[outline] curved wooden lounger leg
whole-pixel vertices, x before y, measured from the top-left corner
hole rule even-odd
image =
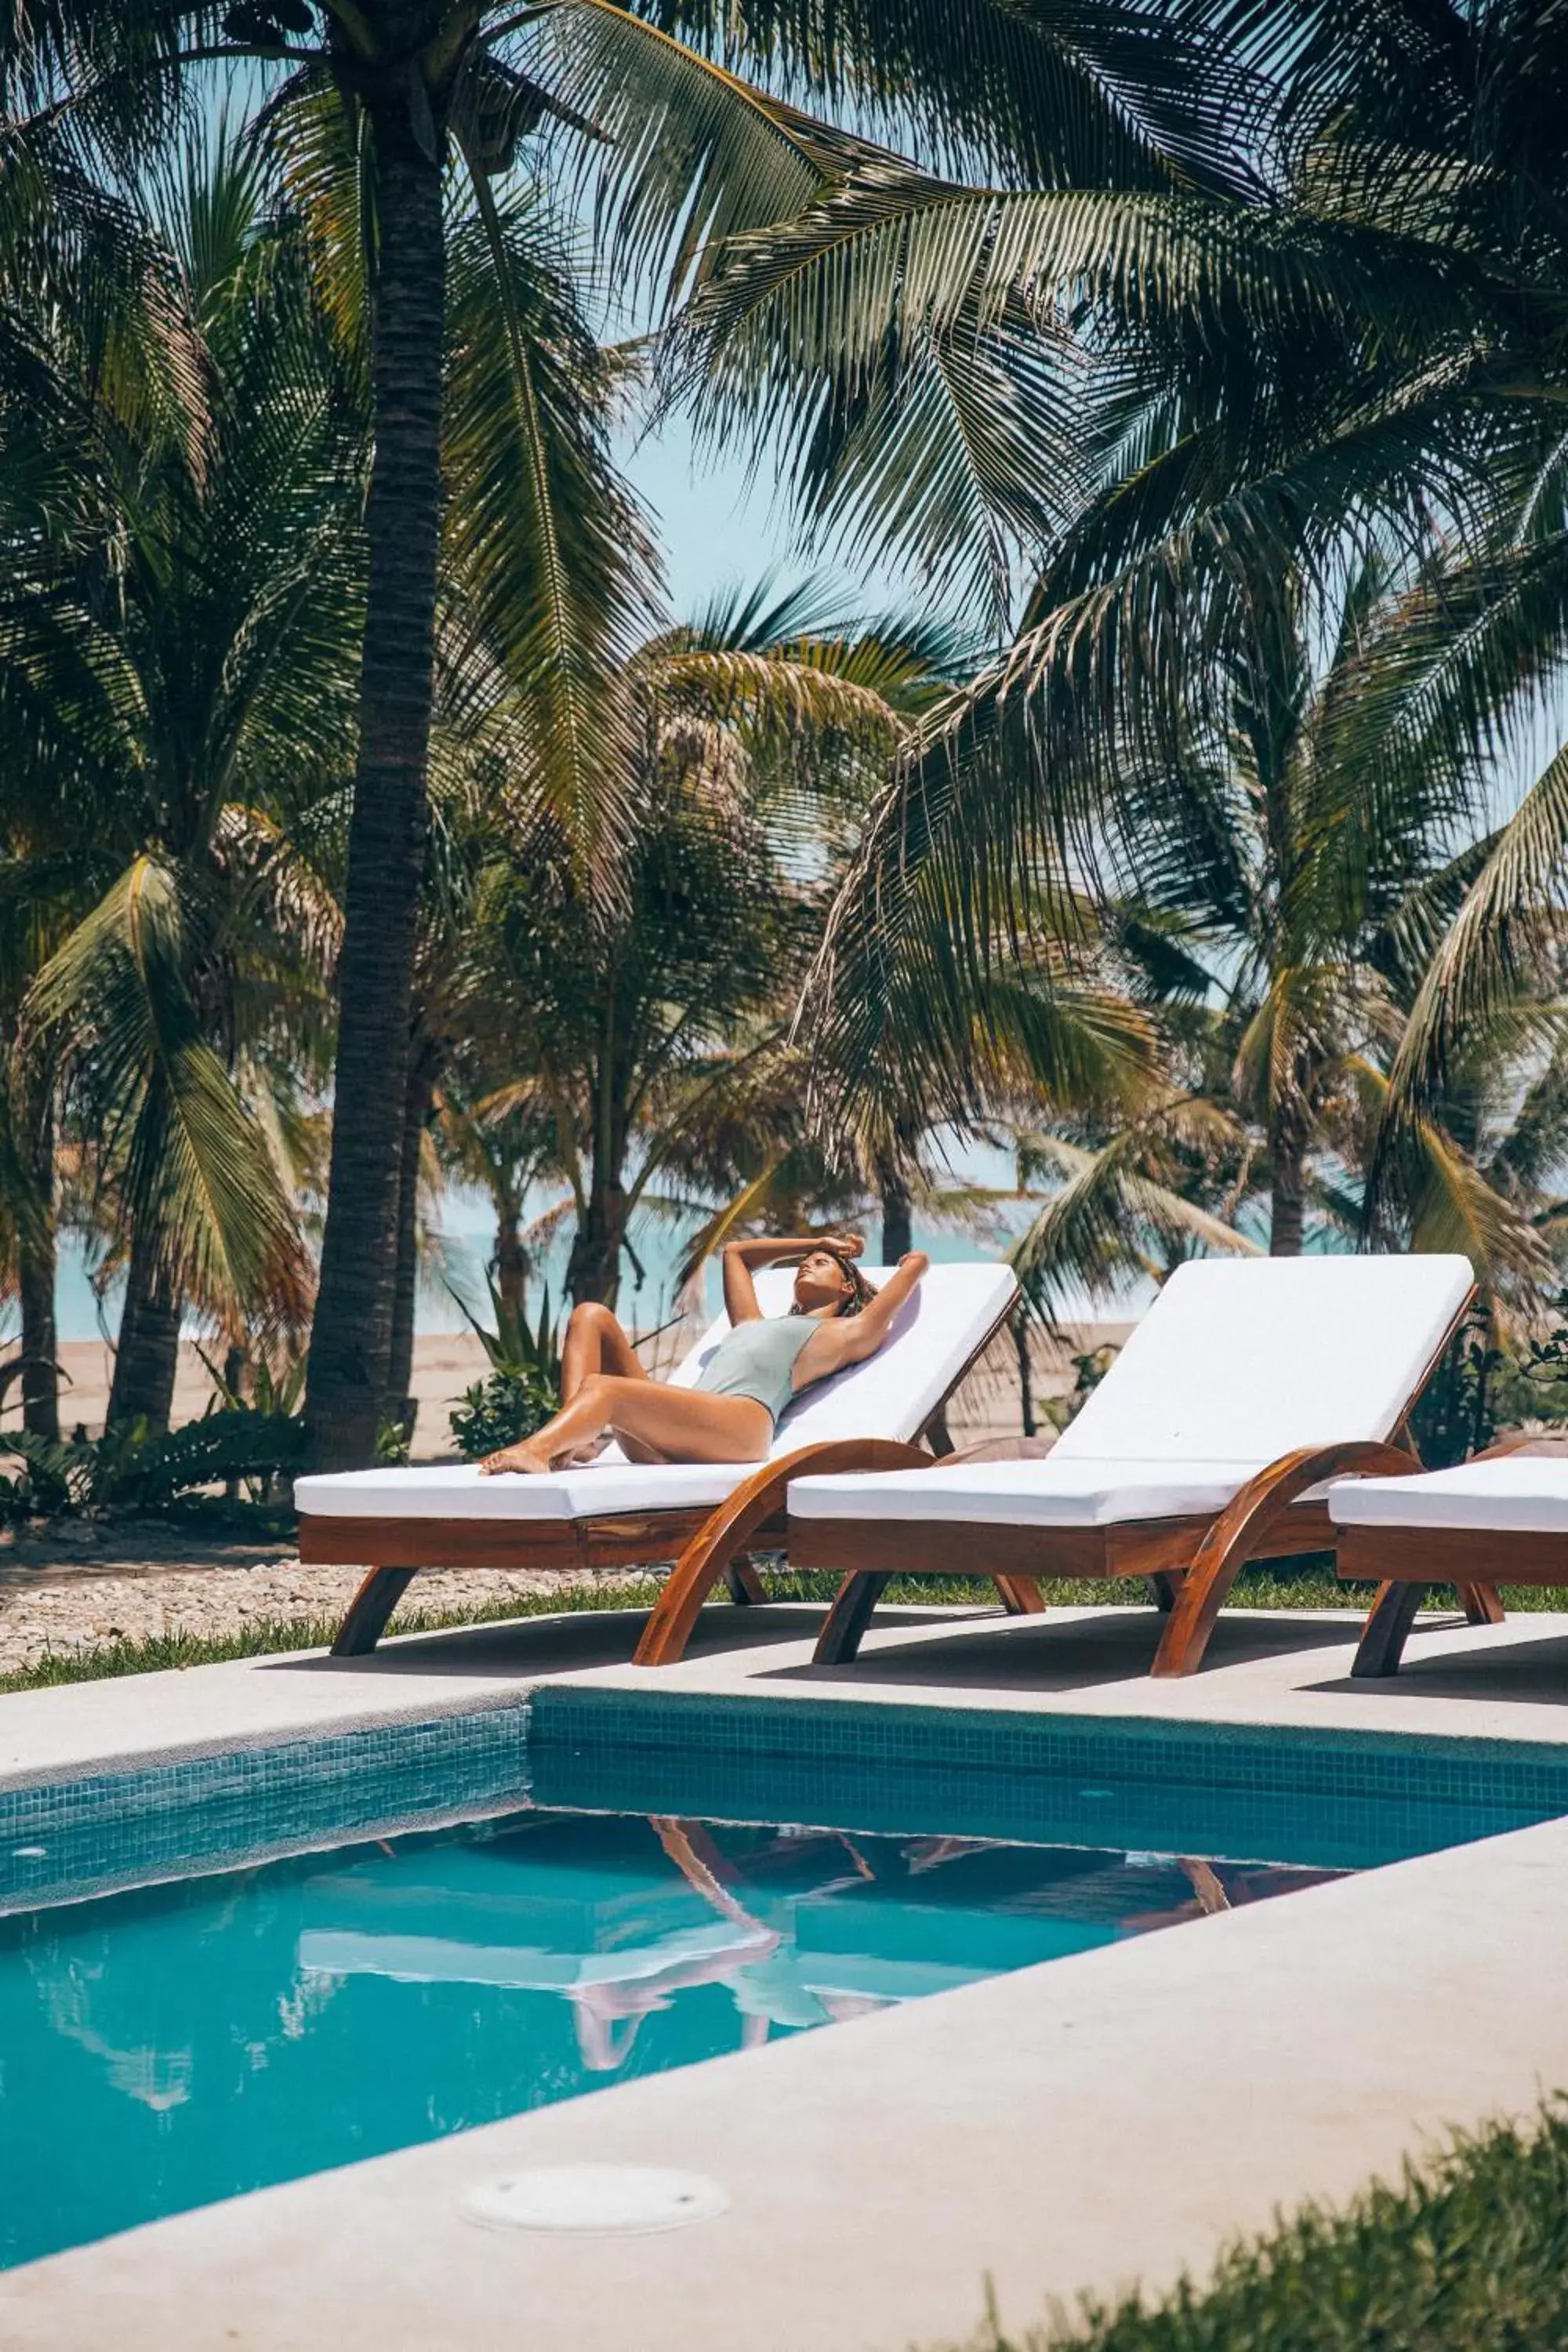
[[[1425,1595],[1430,1588],[1426,1582],[1399,1580],[1384,1581],[1365,1622],[1352,1669],[1352,1678],[1363,1679],[1394,1675],[1398,1668],[1405,1644]]]
[[[781,1506],[789,1482],[797,1476],[930,1466],[933,1458],[917,1447],[889,1440],[852,1440],[816,1444],[763,1464],[717,1507],[678,1559],[636,1651],[634,1663],[646,1666],[668,1665],[681,1659],[701,1608],[749,1538]]]
[[[1286,1508],[1312,1487],[1329,1478],[1350,1472],[1361,1475],[1409,1475],[1413,1465],[1411,1454],[1379,1441],[1349,1441],[1323,1447],[1300,1449],[1285,1456],[1248,1482],[1213,1523],[1198,1549],[1165,1624],[1152,1674],[1162,1678],[1184,1675],[1198,1669],[1221,1607],[1238,1574]]]
[[[826,1620],[814,1654],[814,1664],[844,1664],[855,1658],[876,1606],[891,1578],[888,1573],[858,1570],[847,1576]],[[994,1579],[1006,1612],[1011,1615],[1045,1614],[1047,1607],[1037,1579],[1022,1573],[996,1574]]]
[[[748,1555],[739,1553],[727,1566],[724,1576],[731,1602],[737,1606],[764,1605],[768,1596],[755,1568]]]
[[[813,1655],[813,1664],[834,1664],[849,1662],[858,1655],[862,1639],[875,1608],[891,1577],[889,1572],[856,1571],[846,1576],[825,1622]]]
[[[363,1580],[347,1612],[330,1653],[334,1657],[363,1655],[374,1652],[397,1604],[417,1570],[383,1567],[371,1570]]]
[[[1484,1583],[1463,1583],[1458,1586],[1458,1596],[1468,1623],[1475,1626],[1501,1624],[1505,1620],[1505,1611],[1498,1590],[1494,1585]]]

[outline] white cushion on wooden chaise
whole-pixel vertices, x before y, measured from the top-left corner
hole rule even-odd
[[[1467,1529],[1483,1533],[1535,1533],[1568,1536],[1568,1457],[1517,1454],[1405,1477],[1334,1481],[1329,1491],[1329,1513],[1337,1525],[1413,1529]]]
[[[612,1445],[591,1465],[539,1476],[481,1476],[475,1465],[443,1465],[310,1476],[296,1482],[298,1511],[313,1517],[510,1520],[563,1524],[620,1513],[715,1507],[756,1469],[756,1465],[633,1465]],[[781,1417],[770,1458],[784,1456],[811,1443],[838,1439],[914,1440],[1005,1314],[1017,1290],[1014,1275],[1005,1265],[960,1264],[933,1266],[896,1318],[888,1339],[875,1356],[816,1385]],[[721,1314],[670,1376],[674,1385],[691,1385],[731,1326]],[[787,1312],[794,1274],[775,1267],[757,1276],[759,1300],[767,1314]],[[878,1287],[889,1277],[892,1268],[863,1269]]]
[[[1174,1272],[1074,1422],[1044,1459],[795,1479],[787,1490],[791,1517],[1080,1528],[1218,1513],[1250,1478],[1298,1448],[1392,1437],[1471,1289],[1472,1267],[1462,1255],[1429,1255],[1191,1261]]]

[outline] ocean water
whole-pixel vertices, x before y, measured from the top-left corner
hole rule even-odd
[[[485,1274],[494,1244],[493,1221],[480,1195],[454,1191],[443,1201],[442,1233],[428,1253],[416,1304],[416,1328],[431,1335],[467,1328],[459,1298],[484,1321],[489,1319]],[[634,1220],[631,1239],[636,1262],[626,1265],[619,1308],[637,1328],[648,1329],[678,1311],[677,1275],[683,1253],[700,1220],[668,1221],[648,1216]],[[59,1338],[67,1342],[116,1336],[123,1286],[115,1284],[100,1303],[94,1292],[88,1253],[79,1240],[68,1235],[61,1244],[57,1301]],[[1030,1213],[1025,1204],[999,1207],[984,1231],[918,1230],[916,1243],[938,1262],[994,1259],[1010,1236],[1024,1228]],[[569,1232],[542,1255],[541,1273],[555,1302],[562,1298],[570,1242]],[[1139,1286],[1110,1303],[1084,1298],[1071,1308],[1085,1319],[1133,1311],[1144,1302],[1148,1286]],[[0,1341],[16,1334],[16,1309],[0,1304]],[[719,1296],[718,1269],[710,1265],[706,1277],[710,1306],[716,1312]],[[873,1220],[866,1234],[870,1253],[875,1255],[879,1234]],[[986,1169],[985,1181],[1008,1181],[1005,1171]]]

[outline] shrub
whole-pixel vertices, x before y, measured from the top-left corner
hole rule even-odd
[[[561,1372],[558,1328],[552,1317],[548,1286],[543,1288],[537,1327],[531,1328],[521,1305],[503,1298],[493,1282],[488,1286],[496,1325],[493,1333],[479,1323],[455,1291],[451,1294],[483,1346],[492,1368],[489,1378],[469,1387],[449,1414],[455,1442],[465,1457],[473,1460],[533,1433],[558,1410]]]
[[[512,1367],[494,1370],[484,1381],[472,1384],[450,1412],[451,1430],[461,1454],[473,1460],[535,1433],[558,1408],[555,1384],[536,1370]]]
[[[173,1432],[154,1431],[142,1420],[109,1432],[98,1440],[55,1444],[17,1432],[0,1441],[0,1449],[21,1465],[16,1473],[0,1478],[0,1513],[11,1517],[52,1514],[82,1507],[154,1509],[169,1507],[209,1486],[247,1484],[256,1500],[266,1499],[278,1477],[291,1477],[304,1463],[304,1426],[298,1416],[242,1407],[216,1411]]]

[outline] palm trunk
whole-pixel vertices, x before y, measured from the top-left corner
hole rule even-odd
[[[55,1212],[54,1129],[52,1108],[45,1105],[32,1136],[32,1158],[39,1215],[36,1227],[19,1233],[17,1251],[22,1360],[21,1387],[23,1428],[28,1433],[55,1443],[60,1437],[56,1309],[57,1258]]]
[[[882,1171],[880,1182],[881,1232],[880,1247],[882,1264],[893,1265],[913,1248],[910,1195],[899,1177],[890,1171]]]
[[[1026,1438],[1033,1438],[1038,1431],[1034,1406],[1029,1320],[1026,1309],[1019,1307],[1011,1318],[1011,1327],[1015,1343],[1019,1380],[1022,1433]]]
[[[389,1381],[417,905],[426,854],[436,576],[438,548],[445,265],[439,163],[416,138],[406,75],[366,93],[375,144],[377,268],[372,373],[374,455],[367,508],[368,586],[361,677],[360,730],[339,977],[340,1014],[329,1202],[306,1400],[312,1460],[319,1469],[354,1467],[370,1461]]]
[[[516,1202],[507,1200],[498,1213],[495,1258],[498,1291],[502,1302],[520,1307],[525,1295],[528,1268],[528,1254],[521,1239],[520,1228],[520,1211]]]
[[[393,1417],[405,1423],[412,1421],[410,1411],[418,1274],[417,1253],[417,1200],[423,1138],[433,1097],[433,1082],[422,1068],[410,1077],[401,1151],[396,1263],[391,1343],[389,1356],[389,1402]]]
[[[1302,1254],[1305,1192],[1305,1148],[1300,1136],[1281,1124],[1271,1145],[1272,1189],[1269,1251],[1272,1256],[1294,1256]]]
[[[612,1178],[601,1179],[596,1170],[590,1189],[586,1211],[574,1234],[567,1268],[566,1287],[574,1305],[594,1300],[614,1306],[618,1287],[621,1252],[626,1220],[626,1196],[618,1172]]]
[[[153,1220],[142,1220],[133,1239],[107,1413],[107,1426],[111,1429],[143,1419],[155,1430],[169,1427],[177,1369],[182,1303],[160,1261],[159,1236]]]

